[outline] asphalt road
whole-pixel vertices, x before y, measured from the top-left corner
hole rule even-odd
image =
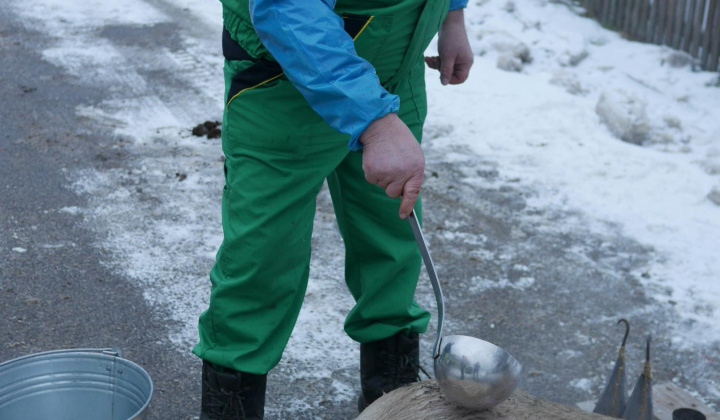
[[[42,60],[38,54],[47,40],[40,34],[28,31],[2,9],[0,13],[0,134],[0,246],[3,255],[0,264],[0,360],[6,360],[36,352],[67,348],[99,348],[119,346],[125,349],[125,356],[145,368],[153,379],[155,388],[151,419],[192,419],[199,409],[199,364],[196,359],[180,352],[168,342],[167,321],[145,303],[142,290],[114,273],[103,264],[108,258],[97,245],[98,235],[84,227],[78,215],[57,210],[87,205],[81,198],[67,187],[66,171],[85,167],[115,167],[124,163],[122,153],[111,150],[112,136],[74,116],[76,104],[97,102],[103,95],[103,91],[83,88],[61,70]]]

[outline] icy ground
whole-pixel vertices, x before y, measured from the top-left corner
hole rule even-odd
[[[465,14],[476,60],[469,82],[461,87],[441,87],[434,72],[427,72],[430,109],[424,141],[428,164],[426,175],[426,228],[448,299],[448,331],[481,336],[510,349],[526,366],[526,390],[562,402],[576,402],[597,397],[614,356],[620,333],[612,327],[619,317],[628,317],[634,326],[629,352],[630,374],[639,373],[643,336],[652,333],[656,341],[656,380],[674,380],[713,404],[720,404],[720,257],[720,81],[717,74],[693,71],[693,65],[667,48],[628,42],[565,4],[538,0],[514,3],[501,0],[472,2]],[[77,77],[77,84],[106,88],[106,100],[75,109],[94,128],[113,131],[116,140],[107,153],[122,151],[130,156],[123,167],[88,168],[67,175],[77,192],[89,196],[92,207],[57,209],[81,217],[105,239],[97,245],[109,251],[106,263],[144,288],[146,300],[171,316],[170,339],[184,355],[195,343],[197,315],[207,306],[208,273],[220,240],[221,152],[219,142],[191,137],[189,128],[200,122],[222,118],[222,92],[219,3],[212,0],[24,0],[11,3],[29,28],[49,34],[55,41],[42,57]],[[311,278],[303,311],[281,364],[271,377],[268,412],[275,418],[320,418],[331,408],[350,414],[357,389],[358,347],[342,333],[342,322],[353,303],[342,282],[343,251],[326,191],[318,199]],[[423,277],[417,300],[433,309],[431,291]],[[154,35],[165,25],[180,25],[175,37],[159,39]]]

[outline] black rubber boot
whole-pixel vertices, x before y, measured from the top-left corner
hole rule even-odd
[[[215,370],[210,363],[203,361],[202,374],[202,397],[200,420],[262,420],[264,415],[266,380],[267,375],[259,375],[235,371],[227,368],[222,371]]]
[[[358,401],[358,408],[361,413],[369,405],[384,394],[408,384],[419,381],[419,336],[416,332],[406,335],[401,333],[392,337],[368,343],[361,344],[360,368],[362,393]]]

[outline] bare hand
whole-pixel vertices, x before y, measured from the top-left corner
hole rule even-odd
[[[367,182],[377,185],[384,189],[387,195],[392,198],[402,197],[399,213],[400,219],[405,219],[413,208],[416,202],[421,188],[425,164],[424,156],[419,144],[410,130],[395,114],[391,113],[371,123],[358,140],[363,144],[363,169]]]
[[[425,57],[425,61],[428,66],[433,69],[440,70],[441,81],[442,85],[452,84],[453,85],[462,83],[468,78],[471,67],[473,63],[473,54],[469,44],[464,24],[463,8],[449,12],[444,21],[439,33],[438,47],[439,57]]]

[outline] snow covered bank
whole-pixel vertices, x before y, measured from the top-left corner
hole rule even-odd
[[[720,90],[711,83],[718,75],[692,71],[690,65],[678,68],[662,64],[672,52],[665,47],[629,42],[592,20],[583,18],[564,4],[542,1],[520,2],[489,0],[470,6],[465,13],[473,49],[478,56],[469,81],[462,87],[447,89],[435,84],[436,74],[428,73],[430,102],[429,125],[454,127],[451,133],[435,141],[466,144],[484,158],[497,161],[501,176],[520,179],[539,193],[529,204],[542,208],[573,209],[585,214],[599,232],[607,221],[621,226],[624,233],[656,249],[658,258],[646,272],[638,273],[660,301],[673,301],[687,321],[678,333],[678,343],[720,341],[720,215],[720,208],[712,193],[720,184]],[[514,58],[517,71],[507,71],[506,62]]]

